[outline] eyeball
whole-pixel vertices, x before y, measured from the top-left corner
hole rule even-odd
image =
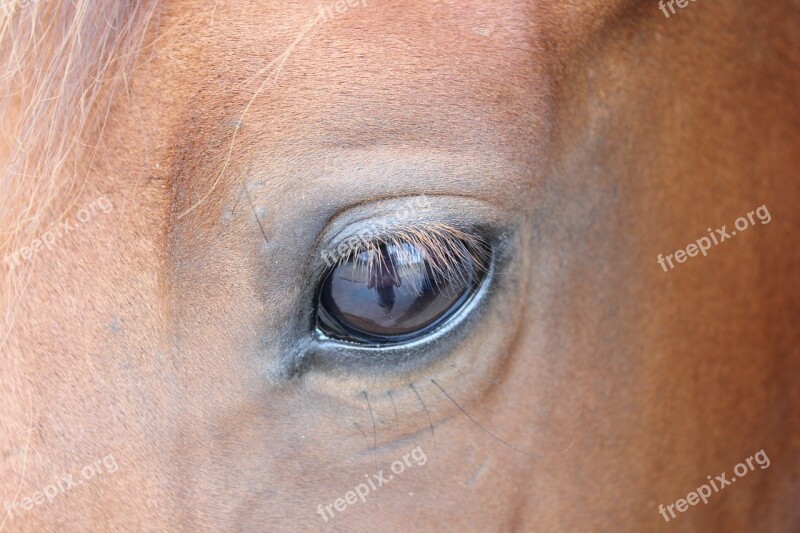
[[[355,253],[329,271],[322,282],[317,303],[317,325],[324,334],[331,338],[372,345],[396,344],[421,338],[441,326],[471,298],[483,279],[485,271],[478,251],[462,240],[452,238],[446,244],[432,249],[414,242],[383,243]]]

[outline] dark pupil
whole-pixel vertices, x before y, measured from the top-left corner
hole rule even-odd
[[[465,250],[448,260],[458,263],[448,269],[433,266],[427,256],[414,244],[383,245],[378,249],[360,252],[346,262],[335,267],[323,284],[320,296],[320,324],[325,333],[334,337],[359,340],[396,342],[409,339],[431,330],[454,310],[468,297],[475,280],[475,274],[470,254]]]

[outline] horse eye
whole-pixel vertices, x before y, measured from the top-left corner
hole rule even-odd
[[[409,243],[382,244],[371,249],[358,252],[331,269],[321,286],[317,307],[317,326],[327,337],[366,344],[380,345],[401,343],[420,338],[443,324],[471,298],[484,276],[485,270],[478,254],[462,241],[457,240],[436,252],[447,256],[442,258],[431,258],[425,248]]]

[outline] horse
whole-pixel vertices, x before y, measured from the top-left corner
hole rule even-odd
[[[369,531],[797,530],[800,525],[798,370],[798,214],[800,13],[796,1],[513,1],[327,0],[320,2],[101,0],[7,0],[2,7],[2,273],[0,487],[5,531]],[[360,291],[380,290],[380,309],[346,289],[362,281]],[[322,252],[341,249],[334,266]],[[374,236],[349,241],[374,226]]]

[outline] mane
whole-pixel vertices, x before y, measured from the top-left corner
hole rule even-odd
[[[42,230],[42,226],[60,216],[79,193],[97,152],[104,123],[115,95],[124,90],[126,76],[141,51],[155,12],[156,0],[3,0],[0,4],[0,61],[4,62],[0,82],[0,229],[0,260],[19,246],[24,246]],[[0,272],[8,272],[9,268],[3,260]]]
[[[126,76],[142,50],[155,10],[157,0],[0,0],[0,57],[3,67],[0,77],[0,241],[0,301],[4,310],[0,326],[0,353],[9,354],[7,344],[14,326],[15,315],[24,296],[28,277],[8,264],[5,258],[33,241],[50,224],[61,219],[78,197],[97,151],[112,101],[125,85]],[[1,380],[4,390],[15,390],[23,380],[15,369],[24,363],[6,355],[3,363],[7,365],[6,379]]]

